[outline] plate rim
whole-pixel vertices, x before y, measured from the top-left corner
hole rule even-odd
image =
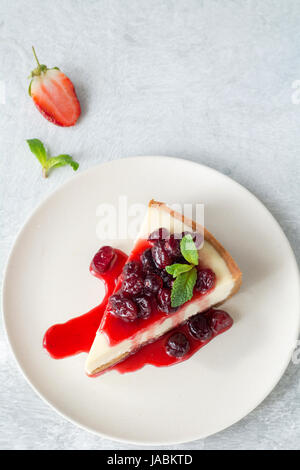
[[[114,163],[121,160],[160,159],[166,159],[176,161],[181,161],[187,164],[203,168],[214,174],[220,175],[226,180],[243,190],[270,216],[278,227],[283,241],[286,243],[297,279],[297,307],[300,312],[300,273],[295,254],[289,241],[284,231],[279,223],[270,211],[259,198],[246,187],[229,176],[209,166],[188,159],[163,155],[140,155],[117,158],[94,165],[71,177],[43,199],[29,214],[15,236],[8,255],[3,272],[2,293],[2,315],[6,340],[7,340],[15,361],[24,378],[38,396],[57,413],[63,418],[82,429],[100,437],[117,442],[138,446],[155,446],[176,445],[188,443],[214,435],[232,426],[244,418],[262,404],[267,397],[274,389],[280,381],[292,358],[293,352],[288,356],[273,384],[263,397],[257,403],[254,407],[251,405],[245,414],[245,411],[229,425],[222,426],[214,432],[191,437],[183,440],[147,441],[138,441],[130,438],[126,439],[105,432],[101,432],[83,424],[70,416],[58,407],[49,399],[42,394],[31,380],[23,368],[14,350],[6,319],[5,308],[7,277],[8,272],[15,248],[24,231],[30,223],[32,218],[37,215],[50,200],[55,197],[68,186],[73,184],[79,179],[103,166],[109,166]],[[298,338],[300,329],[300,315],[299,313],[297,329],[295,331],[295,342]]]

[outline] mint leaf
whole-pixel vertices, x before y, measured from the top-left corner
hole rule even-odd
[[[168,266],[165,268],[167,272],[173,276],[175,278],[182,273],[189,271],[193,268],[193,266],[188,264],[183,264],[175,263],[175,264]]]
[[[43,166],[44,166],[47,160],[47,153],[43,144],[39,139],[28,139],[27,142],[31,151],[37,158],[41,164]]]
[[[180,243],[180,249],[183,256],[188,262],[193,264],[194,265],[198,265],[198,251],[191,235],[187,233],[182,239]]]
[[[75,171],[78,169],[79,165],[71,156],[66,154],[67,155],[60,155],[56,157],[49,158],[47,162],[47,167],[48,169],[60,167],[68,165],[70,165],[73,169]]]
[[[171,295],[171,307],[178,307],[186,302],[191,299],[193,295],[193,291],[197,278],[197,271],[195,267],[192,267],[192,269],[177,276],[173,284]]]
[[[70,155],[66,154],[62,154],[55,157],[49,158],[42,142],[38,139],[28,139],[27,142],[31,151],[37,158],[41,164],[43,169],[43,176],[47,177],[50,169],[52,169],[68,165],[70,165],[75,172],[78,169],[79,165]]]

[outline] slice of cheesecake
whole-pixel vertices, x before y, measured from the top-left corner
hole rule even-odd
[[[148,211],[136,242],[108,304],[87,359],[85,368],[88,375],[95,375],[123,360],[144,345],[155,340],[199,312],[220,304],[237,292],[241,284],[242,275],[237,265],[231,256],[213,236],[213,235],[197,223],[170,209],[166,204],[152,200],[149,204]],[[180,239],[187,233],[191,233],[198,251],[197,279],[191,294],[191,298],[178,307],[174,307],[172,298],[173,278],[165,268],[175,263],[188,264],[180,250]]]

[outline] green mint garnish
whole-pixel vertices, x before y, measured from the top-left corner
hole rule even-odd
[[[181,274],[185,272],[190,271],[193,267],[193,265],[187,264],[183,264],[177,263],[166,267],[166,271],[170,274],[175,278]]]
[[[192,237],[189,233],[182,238],[182,239],[180,243],[180,249],[183,256],[188,262],[194,264],[194,265],[198,265],[198,252]]]
[[[182,273],[176,277],[175,281],[174,281],[171,293],[171,307],[177,307],[183,304],[192,298],[193,294],[193,290],[197,279],[197,271],[194,265],[189,271]]]
[[[70,165],[75,172],[78,169],[79,165],[70,155],[64,154],[59,155],[55,157],[49,157],[42,142],[38,139],[28,139],[27,142],[31,151],[36,157],[39,161],[42,166],[43,177],[47,177],[50,169],[52,169],[68,165]]]
[[[189,264],[184,264],[176,263],[166,267],[166,271],[175,278],[172,288],[171,295],[171,307],[177,307],[183,304],[192,298],[193,294],[193,290],[197,279],[197,271],[195,266],[197,266],[199,261],[198,255],[198,251],[191,235],[187,234],[181,239],[180,246],[181,253],[185,259]]]

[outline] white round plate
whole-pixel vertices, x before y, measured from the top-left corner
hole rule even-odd
[[[9,340],[18,362],[30,383],[41,396],[58,411],[73,422],[89,430],[111,439],[139,444],[163,445],[180,443],[205,437],[228,427],[248,414],[268,395],[282,375],[289,362],[299,332],[299,283],[297,266],[290,246],[282,230],[267,209],[247,190],[229,178],[207,167],[188,161],[163,157],[134,157],[110,162],[93,168],[73,178],[50,197],[35,211],[20,233],[10,256],[5,276],[3,302],[5,322]],[[148,366],[137,372],[123,375],[113,371],[93,379],[87,377],[84,372],[85,353],[62,360],[52,360],[42,348],[43,334],[50,325],[67,320],[87,311],[99,303],[103,294],[101,283],[89,274],[89,262],[100,245],[96,235],[97,217],[96,210],[101,202],[116,204],[120,195],[128,196],[128,203],[137,202],[146,203],[152,198],[170,203],[205,203],[205,225],[224,245],[237,261],[244,275],[243,285],[239,293],[227,303],[225,308],[233,316],[235,323],[231,330],[215,339],[186,362],[167,368]]]

